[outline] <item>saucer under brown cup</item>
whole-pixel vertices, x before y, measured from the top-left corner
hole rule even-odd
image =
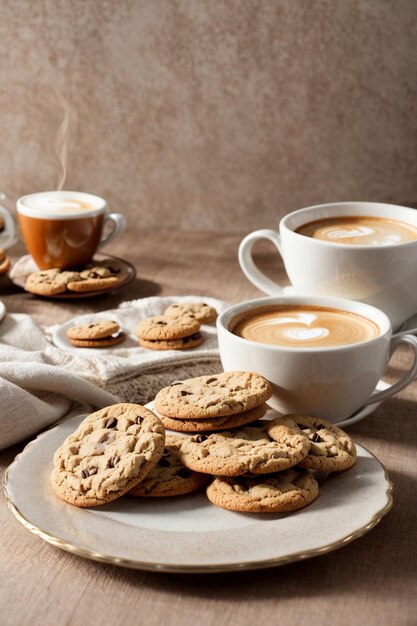
[[[24,196],[17,201],[18,219],[22,236],[26,247],[40,269],[60,268],[69,269],[80,267],[91,261],[96,251],[106,245],[124,230],[126,223],[125,217],[119,213],[109,213],[106,200],[91,194],[68,191],[47,191]],[[113,230],[103,238],[104,225],[109,221],[113,223]]]

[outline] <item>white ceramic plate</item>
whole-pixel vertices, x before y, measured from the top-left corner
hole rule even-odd
[[[392,507],[392,487],[384,467],[369,451],[358,445],[358,463],[348,471],[330,475],[321,482],[319,498],[308,507],[292,514],[245,514],[223,510],[211,504],[203,492],[177,497],[161,499],[123,497],[105,506],[83,509],[66,504],[55,495],[50,482],[53,454],[66,437],[75,430],[83,416],[78,416],[44,433],[26,447],[7,470],[5,478],[5,494],[10,509],[25,527],[54,546],[90,559],[138,569],[175,572],[217,572],[270,567],[315,556],[340,548],[371,530]]]

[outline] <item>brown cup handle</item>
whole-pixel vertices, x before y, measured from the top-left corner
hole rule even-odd
[[[105,246],[109,243],[125,230],[126,226],[126,219],[124,215],[120,213],[110,213],[106,215],[105,214],[103,227],[110,220],[113,224],[113,228],[109,234],[101,240],[98,246],[98,250]]]

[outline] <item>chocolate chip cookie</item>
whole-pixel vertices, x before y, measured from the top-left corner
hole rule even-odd
[[[149,349],[160,350],[176,350],[189,349],[202,344],[203,338],[199,331],[200,329],[200,324],[196,319],[186,316],[175,318],[171,318],[164,316],[154,316],[142,320],[137,327],[136,332],[140,345]]]
[[[236,477],[217,477],[207,488],[207,496],[212,503],[225,509],[243,512],[270,513],[278,513],[291,512],[303,508],[312,502],[318,496],[318,483],[308,471],[295,467],[269,476],[253,477],[242,476]]]
[[[181,383],[166,387],[159,391],[155,399],[155,408],[162,415],[178,419],[206,419],[214,417],[233,415],[254,408],[263,404],[272,396],[272,390],[268,381],[258,374],[253,372],[236,371],[198,377],[186,380]]]
[[[162,456],[165,442],[164,428],[160,420],[151,411],[140,405],[135,404],[121,403],[100,410],[85,418],[74,433],[68,437],[54,455],[54,469],[52,475],[52,486],[59,497],[69,503],[80,507],[95,506],[107,503],[123,495],[145,478]]]
[[[333,424],[321,418],[315,418],[303,415],[290,414],[271,421],[268,426],[268,433],[272,439],[279,441],[283,430],[291,429],[294,434],[302,435],[310,444],[310,449],[307,455],[299,464],[303,468],[327,472],[343,471],[354,465],[356,461],[356,448],[352,439],[342,430]]]
[[[280,471],[298,464],[307,454],[311,443],[302,435],[296,434],[289,428],[281,432],[280,442],[273,441],[268,435],[267,428],[267,422],[259,422],[259,426],[247,426],[230,431],[218,432],[208,435],[201,434],[189,437],[181,444],[180,455],[184,464],[195,471],[224,476],[237,476],[250,472],[256,474],[265,474]]]
[[[129,495],[149,497],[163,497],[183,495],[194,491],[207,484],[210,479],[208,475],[195,472],[185,467],[181,461],[178,450],[179,450],[180,441],[178,437],[167,435],[164,451],[158,462],[145,478],[135,487],[129,491]]]
[[[193,303],[185,303],[173,304],[168,307],[164,313],[165,316],[175,318],[183,316],[186,316],[194,318],[202,324],[209,324],[215,321],[217,317],[217,311],[209,305],[203,302],[195,302]]]
[[[209,432],[223,430],[227,430],[251,423],[262,418],[265,414],[268,408],[266,404],[237,414],[226,416],[222,416],[205,419],[194,420],[190,419],[176,419],[160,415],[160,419],[166,428],[174,431],[183,432]]]
[[[110,347],[122,343],[126,337],[125,333],[121,330],[118,323],[113,320],[99,320],[87,324],[70,327],[67,331],[67,335],[71,344],[77,347],[93,348]]]

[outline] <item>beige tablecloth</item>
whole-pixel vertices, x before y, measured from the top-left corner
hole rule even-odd
[[[416,460],[417,386],[417,381],[395,397],[387,401],[363,421],[350,427],[349,432],[358,443],[367,447],[385,465],[394,484],[394,506],[390,513],[369,533],[339,550],[316,558],[269,570],[211,575],[171,575],[128,570],[87,560],[54,548],[26,530],[8,511],[3,498],[0,502],[0,620],[3,626],[82,626],[93,623],[157,626],[195,625],[212,626],[271,624],[350,626],[355,623],[376,626],[413,626],[416,622],[417,555],[416,550],[417,508],[416,504],[417,466]],[[64,322],[75,315],[116,308],[121,302],[155,295],[202,294],[234,302],[262,295],[240,273],[236,253],[240,237],[226,233],[161,231],[128,232],[112,247],[111,252],[126,257],[138,267],[138,279],[124,290],[94,300],[65,303],[50,302],[19,292],[3,278],[0,283],[0,296],[11,312],[27,312],[39,323]],[[285,283],[285,272],[277,254],[266,244],[259,247],[257,254],[261,267],[270,275]],[[395,355],[388,373],[389,380],[398,377],[407,369],[410,357],[405,349]],[[0,453],[0,466],[3,471],[24,444]]]

